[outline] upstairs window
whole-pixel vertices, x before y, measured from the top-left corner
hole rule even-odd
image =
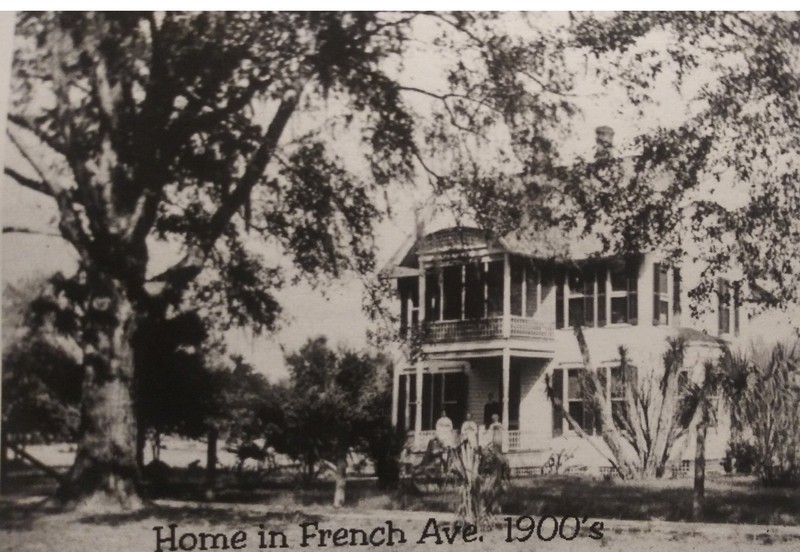
[[[638,309],[637,289],[638,285],[638,264],[616,261],[606,264],[589,266],[582,269],[559,274],[556,280],[556,328],[573,327],[577,324],[584,326],[604,326],[608,323],[615,324],[636,324]]]
[[[720,335],[727,334],[739,335],[740,327],[741,286],[740,282],[734,282],[733,285],[725,278],[719,278],[717,284],[718,310],[718,331]]]
[[[669,292],[669,274],[668,267],[661,263],[654,263],[654,288],[653,325],[665,325],[669,323],[669,307],[670,303]]]
[[[609,272],[609,294],[610,324],[636,324],[638,316],[638,271],[636,266],[631,266],[627,264],[615,264],[611,266]]]
[[[731,287],[729,281],[723,278],[719,278],[717,287],[718,307],[718,331],[720,335],[730,333],[731,321],[731,310],[730,306],[731,302]]]
[[[451,265],[443,267],[443,320],[457,320],[462,318],[462,302],[463,298],[462,279],[462,275],[463,269],[461,265]]]
[[[409,328],[416,327],[419,321],[419,296],[418,289],[419,283],[417,277],[411,278],[402,278],[398,280],[398,288],[401,302],[400,325],[401,336],[406,336]]]
[[[594,326],[594,304],[595,298],[594,294],[595,276],[594,272],[590,269],[586,269],[579,271],[569,271],[567,280],[569,293],[568,306],[568,321],[570,328],[577,325],[588,326]]]

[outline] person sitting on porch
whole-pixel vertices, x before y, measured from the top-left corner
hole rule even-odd
[[[492,422],[494,414],[500,417],[502,408],[500,402],[494,399],[494,396],[492,392],[488,393],[488,398],[487,402],[484,407],[484,418],[483,422],[485,427],[488,429]]]
[[[493,413],[492,418],[492,422],[489,427],[490,437],[490,442],[491,446],[497,450],[502,450],[504,428],[500,420],[499,415]]]
[[[478,447],[478,425],[472,420],[472,416],[470,412],[466,412],[465,419],[460,429],[461,442],[467,441],[474,447]]]
[[[435,429],[437,438],[443,447],[448,448],[453,448],[453,424],[451,420],[447,415],[446,411],[443,410],[441,417],[437,420]]]

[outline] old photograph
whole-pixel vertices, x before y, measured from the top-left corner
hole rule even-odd
[[[423,550],[799,550],[800,531],[800,12],[538,11],[19,12],[3,14],[0,72],[2,135],[2,410],[0,470],[0,549],[16,552],[294,550],[321,548]]]

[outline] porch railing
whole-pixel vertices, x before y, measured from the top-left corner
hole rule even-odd
[[[436,343],[470,341],[497,338],[503,337],[503,316],[495,317],[460,320],[432,321],[425,322],[423,326],[423,337],[426,342]],[[526,340],[552,340],[554,336],[554,324],[524,317],[511,316],[510,321],[510,337]]]
[[[535,449],[534,434],[531,432],[515,430],[508,431],[509,443],[509,451],[522,451]],[[436,437],[436,430],[427,430],[421,432],[418,448],[421,451],[426,449],[430,440]],[[478,438],[481,445],[487,444],[491,442],[491,434],[488,430],[480,429]],[[452,443],[456,444],[460,442],[460,432],[455,430],[453,432]],[[414,435],[413,431],[408,434]]]

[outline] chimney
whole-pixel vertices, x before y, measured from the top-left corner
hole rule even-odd
[[[600,126],[596,128],[596,144],[595,159],[607,159],[612,156],[614,132],[613,128],[606,126]]]

